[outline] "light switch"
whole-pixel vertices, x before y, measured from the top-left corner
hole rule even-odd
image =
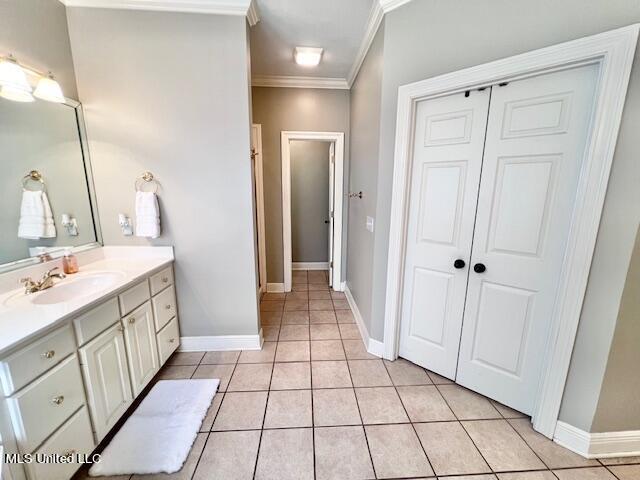
[[[374,230],[374,218],[369,216],[367,216],[366,219],[366,229],[371,232],[375,231]]]

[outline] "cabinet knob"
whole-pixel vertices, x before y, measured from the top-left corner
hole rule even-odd
[[[161,281],[164,283],[168,283],[169,280],[168,277],[162,277]]]
[[[75,455],[76,455],[77,451],[74,449],[72,449],[62,454],[63,457],[71,457]]]
[[[44,352],[42,355],[44,358],[49,359],[53,358],[55,355],[55,350],[51,350]]]
[[[120,324],[117,328],[118,331],[123,332],[124,332],[125,328],[125,327],[121,325]]]
[[[64,396],[60,395],[52,398],[52,403],[56,405],[60,405],[62,404],[64,400]]]
[[[174,343],[175,339],[176,338],[171,338],[167,341],[170,343]]]
[[[132,318],[129,318],[128,322],[131,324],[134,324],[136,322],[136,318],[134,317],[130,317]]]
[[[165,309],[168,310],[172,309],[171,308],[171,306],[172,305],[169,304],[165,305]]]

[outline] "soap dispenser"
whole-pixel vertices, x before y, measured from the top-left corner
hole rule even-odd
[[[63,270],[65,274],[73,274],[79,272],[78,262],[76,256],[72,254],[71,250],[65,250],[63,258]]]

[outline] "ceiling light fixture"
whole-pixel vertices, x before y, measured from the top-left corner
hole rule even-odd
[[[0,96],[10,100],[24,102],[31,102],[35,100],[31,94],[32,89],[27,80],[25,72],[17,62],[13,56],[9,55],[8,57],[0,59]]]
[[[295,60],[298,65],[311,67],[316,66],[320,63],[321,57],[323,52],[323,48],[309,47],[295,47],[294,56]]]
[[[65,99],[60,86],[57,81],[54,80],[53,76],[50,71],[46,77],[41,77],[33,94],[36,97],[42,100],[57,103],[65,103]]]

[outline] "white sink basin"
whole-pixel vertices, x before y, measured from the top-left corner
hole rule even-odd
[[[31,300],[32,303],[41,305],[54,304],[65,302],[78,298],[95,294],[108,288],[123,278],[125,274],[121,272],[102,272],[88,274],[76,277],[69,277],[56,283],[53,287],[42,292],[34,295]]]

